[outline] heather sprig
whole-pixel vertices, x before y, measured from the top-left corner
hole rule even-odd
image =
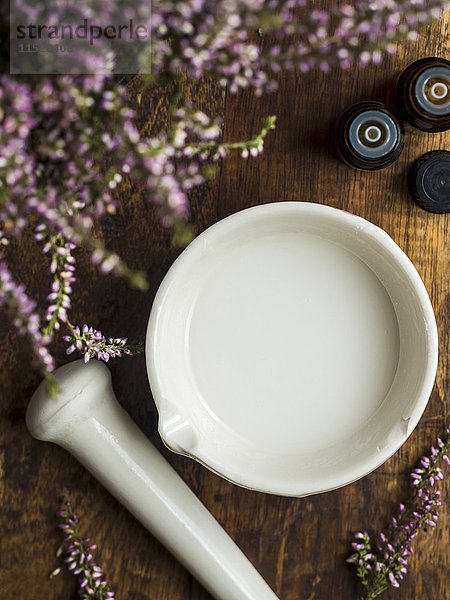
[[[59,236],[67,245],[86,246],[92,253],[96,247],[92,240],[92,224],[105,214],[114,212],[116,207],[113,191],[121,180],[125,165],[134,152],[133,146],[137,133],[132,121],[134,114],[126,105],[125,88],[115,85],[112,77],[95,75],[83,77],[70,76],[31,78],[28,84],[18,82],[4,74],[0,79],[0,140],[3,146],[0,161],[0,216],[6,236],[17,235],[35,218],[43,228],[36,233],[36,239],[41,242],[43,230],[47,230],[52,237]],[[132,281],[131,271],[122,264],[121,274]],[[100,159],[109,166],[100,169]]]
[[[297,68],[303,73],[317,67],[327,74],[333,66],[348,68],[354,64],[381,63],[383,50],[391,55],[396,52],[397,44],[403,40],[417,41],[420,29],[434,18],[440,18],[442,11],[450,6],[449,0],[364,0],[357,3],[341,5],[330,11],[314,9],[304,19],[292,21],[289,31],[300,37],[300,42],[289,44],[286,49],[281,45],[272,45],[267,56],[262,58],[263,63],[277,72],[282,68],[288,69]]]
[[[94,562],[93,555],[96,545],[91,543],[88,538],[82,537],[79,531],[79,519],[73,512],[72,508],[69,502],[65,501],[63,508],[55,514],[63,521],[58,526],[63,532],[65,536],[64,541],[56,553],[58,557],[63,556],[66,567],[71,572],[78,578],[78,592],[80,597],[84,600],[89,600],[93,598],[99,600],[114,599],[115,595],[110,586],[106,580],[102,569]],[[52,578],[61,572],[61,568],[57,568],[50,574],[50,578]]]
[[[95,329],[85,323],[82,327],[70,325],[71,334],[64,336],[64,340],[70,344],[66,351],[68,355],[76,351],[80,352],[84,357],[84,362],[87,363],[93,358],[106,362],[113,358],[122,356],[122,354],[129,355],[143,352],[143,344],[129,345],[127,338],[106,338],[101,331]]]
[[[394,52],[397,43],[405,39],[416,39],[419,29],[433,18],[438,18],[444,8],[449,6],[448,0],[360,0],[354,3],[341,3],[336,7],[326,10],[310,6],[309,0],[158,0],[152,7],[151,15],[144,2],[113,1],[92,3],[87,0],[80,0],[71,9],[80,22],[94,10],[99,21],[106,18],[108,22],[119,22],[123,14],[133,17],[150,32],[151,43],[140,51],[141,65],[149,66],[154,81],[167,80],[169,76],[178,77],[181,69],[196,80],[207,74],[212,76],[233,93],[244,88],[253,88],[257,94],[276,89],[277,83],[274,76],[281,69],[298,68],[302,73],[317,66],[326,72],[333,66],[347,67],[354,63],[380,62],[382,51]],[[102,42],[98,41],[94,52],[77,53],[74,69],[84,62],[87,69],[76,72],[108,72],[114,64]],[[50,16],[29,0],[22,0],[15,9],[23,11],[23,22],[34,22],[38,13],[42,23],[56,20],[58,10],[67,18],[63,7],[52,7]],[[264,44],[256,36],[257,32],[264,32]],[[132,52],[136,49],[131,44],[127,51]]]
[[[80,77],[70,76],[31,79],[30,84],[18,83],[8,76],[0,76],[0,141],[3,145],[0,160],[0,218],[5,240],[21,234],[28,223],[36,228],[34,236],[48,257],[52,280],[44,322],[34,317],[30,326],[36,355],[47,359],[48,350],[42,348],[41,338],[47,344],[51,342],[62,323],[67,321],[75,275],[74,248],[85,246],[101,273],[122,276],[136,289],[147,289],[145,273],[130,269],[117,254],[109,250],[93,233],[93,226],[103,215],[115,213],[116,207],[115,191],[126,176],[136,183],[145,182],[147,188],[146,199],[159,207],[161,219],[165,225],[173,227],[179,239],[187,239],[183,225],[188,215],[188,193],[208,178],[208,160],[217,160],[231,149],[245,147],[246,142],[220,147],[221,127],[217,121],[187,105],[184,110],[173,105],[168,130],[157,132],[153,137],[142,137],[134,125],[134,112],[127,106],[125,87],[115,84],[112,78],[104,75]],[[194,147],[205,142],[215,144],[189,156],[183,152],[186,146]],[[256,143],[260,151],[266,131],[262,132],[248,143],[251,150]],[[2,301],[6,302],[12,297],[10,292]],[[41,331],[35,331],[38,322]],[[24,288],[18,290],[20,298]]]
[[[51,257],[50,270],[52,277],[51,291],[47,298],[49,302],[46,313],[46,323],[42,330],[44,337],[50,341],[59,329],[61,324],[67,321],[68,311],[71,307],[71,301],[72,285],[75,280],[75,259],[71,253],[75,248],[74,243],[66,242],[60,234],[49,235],[47,228],[45,224],[41,224],[36,227],[35,239],[44,243],[43,252]]]
[[[354,552],[347,560],[356,567],[356,571],[364,590],[363,600],[371,600],[382,594],[389,586],[398,587],[407,572],[407,565],[413,551],[412,542],[420,530],[426,531],[436,526],[441,505],[440,490],[436,489],[436,484],[444,478],[442,467],[442,463],[450,465],[448,454],[450,449],[450,426],[446,431],[445,441],[438,437],[436,445],[431,447],[429,455],[421,457],[418,465],[411,473],[412,496],[408,504],[400,504],[398,513],[391,521],[386,531],[380,533],[376,548],[366,531],[358,532],[352,545]]]
[[[250,156],[256,157],[263,151],[264,145],[264,141],[270,130],[276,129],[276,115],[271,115],[264,119],[260,132],[252,139],[245,141],[223,143],[219,143],[204,136],[205,141],[201,141],[184,145],[183,152],[184,156],[190,157],[199,155],[201,159],[205,159],[212,158],[212,160],[218,160],[221,158],[225,158],[230,151],[235,150],[240,151],[242,157],[246,158]],[[185,110],[181,109],[178,113],[184,116]]]
[[[343,4],[331,10],[309,9],[307,0],[276,0],[264,1],[212,0],[193,1],[165,0],[152,19],[152,64],[156,73],[178,73],[181,67],[192,77],[197,78],[209,73],[233,93],[243,88],[253,88],[257,94],[276,89],[277,83],[274,77],[280,70],[298,68],[302,73],[318,67],[327,73],[332,66],[348,67],[356,63],[380,62],[383,50],[395,52],[397,43],[404,39],[416,40],[419,28],[434,18],[438,18],[444,8],[449,6],[448,0],[362,0],[356,3]],[[255,31],[264,33],[264,44],[255,40]]]

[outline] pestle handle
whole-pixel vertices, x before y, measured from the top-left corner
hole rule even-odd
[[[94,361],[86,365],[80,360],[61,367],[55,373],[60,390],[57,398],[49,398],[44,384],[40,385],[32,397],[26,415],[27,425],[32,435],[39,439],[56,443],[70,452],[186,567],[217,600],[276,600],[276,596],[245,556],[218,523],[117,402],[112,388],[110,372],[104,364]]]

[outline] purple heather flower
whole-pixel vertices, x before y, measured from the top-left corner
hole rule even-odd
[[[365,532],[355,534],[356,541],[351,545],[355,551],[346,561],[356,566],[357,574],[365,590],[365,598],[370,599],[376,598],[386,590],[388,586],[399,587],[400,583],[407,571],[408,560],[413,552],[411,544],[417,535],[419,530],[436,527],[441,506],[440,491],[435,488],[435,484],[443,479],[443,470],[437,465],[441,460],[448,465],[447,454],[450,448],[450,426],[446,431],[446,440],[438,439],[437,443],[438,449],[432,445],[429,456],[422,456],[419,460],[420,467],[413,469],[411,476],[412,497],[408,505],[400,504],[398,515],[392,519],[386,533],[380,533],[377,551],[373,551],[370,536]]]
[[[103,570],[94,562],[92,553],[96,548],[96,544],[91,544],[88,538],[83,538],[79,532],[79,520],[72,510],[70,503],[66,501],[62,510],[58,511],[55,515],[63,520],[58,526],[64,533],[64,542],[57,552],[57,557],[62,556],[67,569],[78,577],[79,596],[85,600],[93,598],[98,600],[113,599],[115,596],[104,576]],[[57,575],[61,572],[61,568],[57,568],[50,575],[51,578]]]
[[[127,345],[127,338],[106,338],[101,332],[86,324],[84,324],[80,330],[79,326],[71,327],[71,334],[63,337],[70,344],[66,351],[67,355],[77,351],[84,355],[84,362],[87,363],[92,358],[106,362],[111,358],[120,357],[124,354],[134,354],[143,350],[138,346],[132,346]]]

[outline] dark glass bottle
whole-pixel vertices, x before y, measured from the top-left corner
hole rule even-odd
[[[402,124],[392,112],[382,103],[373,101],[363,101],[349,107],[340,117],[337,124],[337,148],[341,157],[348,165],[361,170],[375,170],[384,168],[392,164],[401,154],[404,144],[404,132]]]
[[[408,175],[408,182],[411,195],[415,202],[425,210],[436,213],[450,213],[450,151],[442,150],[435,150],[427,153],[418,158],[413,164]]]
[[[441,132],[450,129],[450,61],[443,58],[431,57],[426,57],[411,64],[402,71],[398,78],[395,93],[395,99],[396,109],[400,117],[407,121],[413,126],[425,132]]]

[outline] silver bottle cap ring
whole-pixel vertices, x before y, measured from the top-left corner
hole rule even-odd
[[[416,99],[421,108],[429,114],[436,116],[442,116],[450,114],[450,67],[437,66],[428,68],[421,73],[416,82],[414,91]]]
[[[397,125],[393,119],[386,113],[378,110],[367,110],[357,115],[350,124],[348,136],[349,141],[353,148],[359,155],[369,159],[375,159],[383,157],[393,150],[397,144],[399,139],[399,130]]]

